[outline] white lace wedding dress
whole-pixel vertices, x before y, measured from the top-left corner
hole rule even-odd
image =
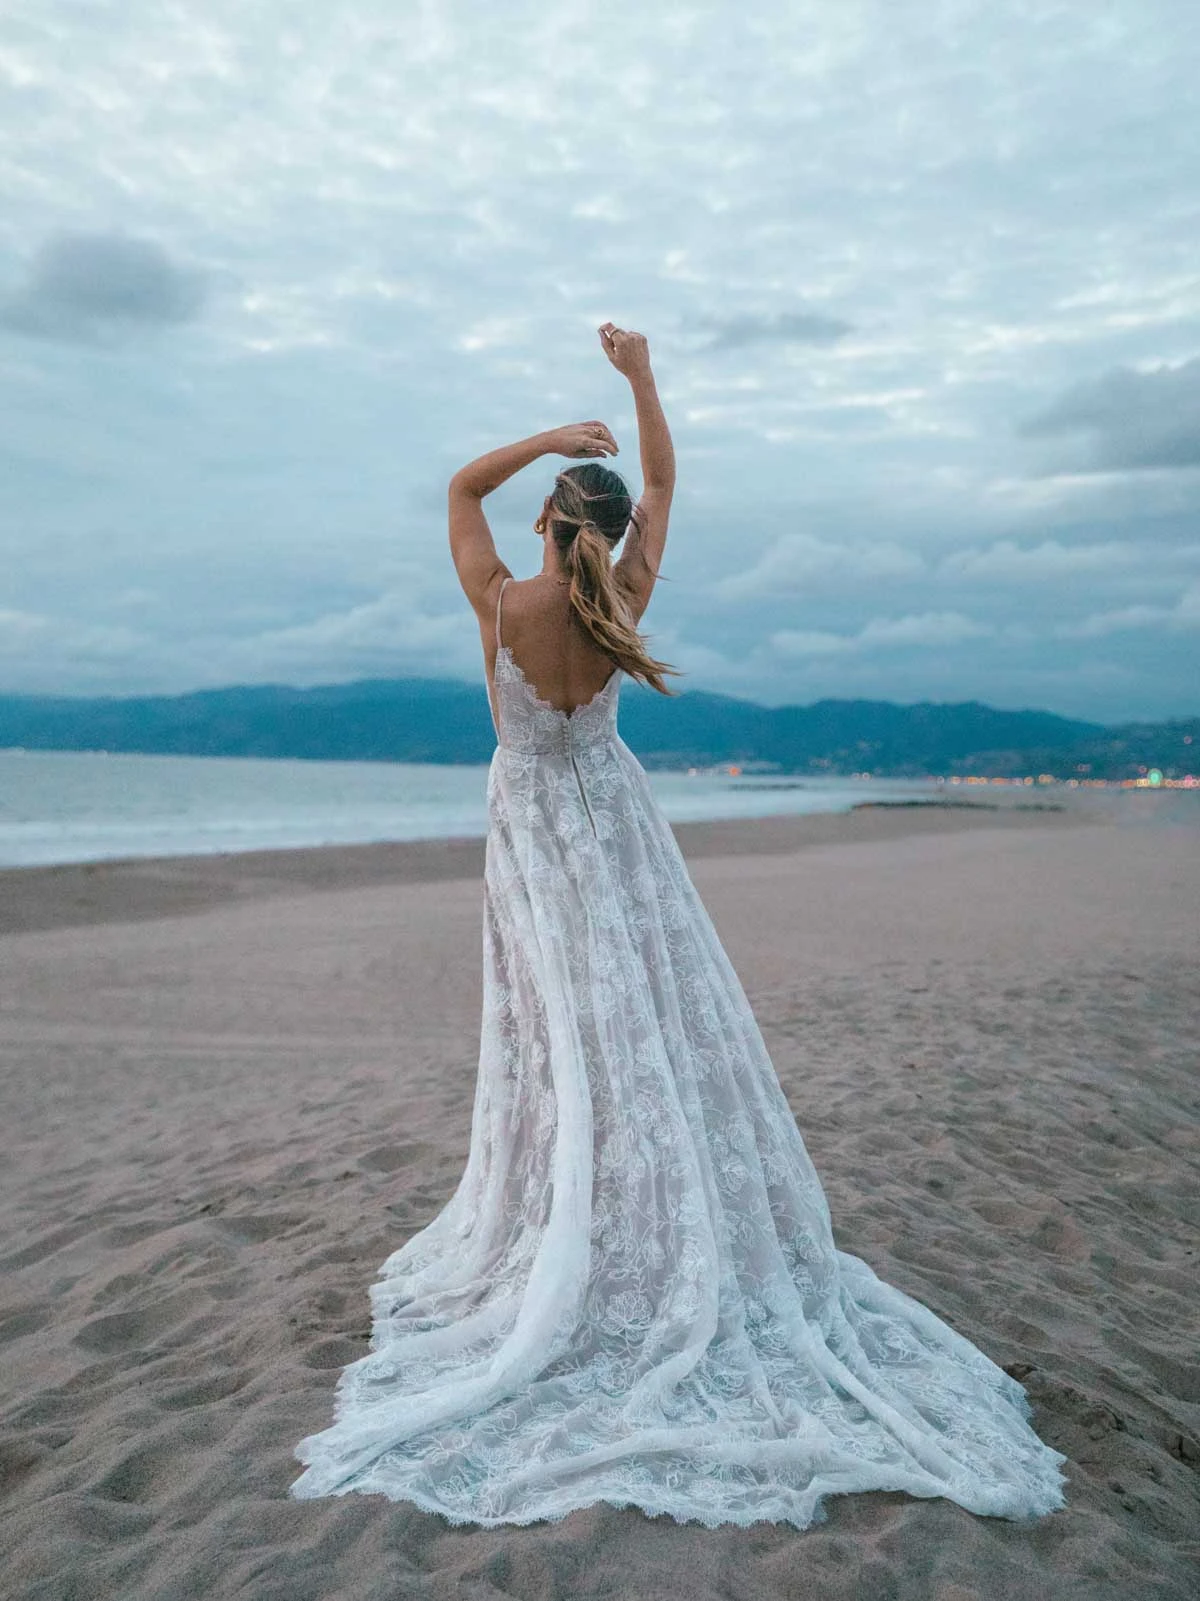
[[[802,1528],[824,1517],[824,1496],[879,1489],[950,1498],[973,1513],[1034,1518],[1064,1505],[1063,1455],[1038,1439],[1023,1387],[925,1306],[879,1279],[865,1261],[835,1247],[827,1202],[743,991],[637,760],[616,731],[619,670],[589,703],[568,716],[540,700],[498,636],[493,706],[499,742],[489,771],[483,938],[484,990],[480,1057],[469,1158],[457,1191],[437,1218],[384,1261],[370,1292],[374,1323],[369,1353],[340,1372],[334,1424],[295,1446],[305,1470],[288,1491],[295,1499],[372,1492],[479,1525],[531,1523],[602,1500],[709,1525],[781,1519]]]

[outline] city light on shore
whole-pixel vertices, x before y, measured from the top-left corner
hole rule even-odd
[[[1115,779],[1091,778],[1078,778],[1060,779],[1056,775],[1044,774],[1020,777],[987,775],[955,775],[934,780],[940,783],[978,785],[1030,785],[1034,784],[1076,788],[1181,788],[1185,789],[1200,788],[1200,775],[1187,774],[1174,778],[1164,776],[1159,769],[1151,769],[1148,773],[1134,778]]]
[[[956,775],[903,775],[910,779],[915,777],[939,785],[1057,786],[1067,788],[1110,788],[1191,789],[1200,788],[1200,775],[1190,774],[1169,778],[1160,769],[1152,768],[1136,777],[1117,779],[1073,776],[1065,779],[1049,773],[1022,776],[978,774]],[[737,777],[750,770],[755,777],[818,777],[824,779],[841,777],[851,782],[886,781],[887,775],[874,774],[867,769],[840,775],[835,771],[824,771],[818,774],[786,774],[772,764],[757,763],[751,768],[729,762],[704,766],[692,766],[686,769],[689,777],[729,776]]]

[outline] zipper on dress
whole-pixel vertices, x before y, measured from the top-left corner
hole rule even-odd
[[[568,752],[574,771],[581,798],[583,802],[594,837],[598,837],[595,822],[588,799],[579,766],[573,748],[569,748]]]

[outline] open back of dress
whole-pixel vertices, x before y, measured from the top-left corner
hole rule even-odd
[[[369,1291],[374,1320],[369,1353],[340,1372],[334,1424],[295,1447],[306,1470],[290,1487],[293,1498],[373,1492],[478,1524],[535,1522],[602,1500],[710,1525],[784,1519],[802,1528],[823,1516],[823,1496],[878,1488],[948,1498],[977,1513],[1030,1518],[1063,1505],[1062,1455],[1038,1439],[1023,1387],[931,1311],[834,1245],[827,1202],[745,996],[641,767],[616,730],[620,673],[570,716],[540,700],[499,640],[492,697],[499,742],[489,772],[483,935],[483,1015],[470,1153],[458,1190],[435,1220],[386,1259]]]

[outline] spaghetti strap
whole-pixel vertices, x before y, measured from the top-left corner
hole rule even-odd
[[[511,575],[503,578],[498,595],[497,600],[495,634],[496,646],[498,650],[501,645],[501,604],[504,588],[510,580]]]

